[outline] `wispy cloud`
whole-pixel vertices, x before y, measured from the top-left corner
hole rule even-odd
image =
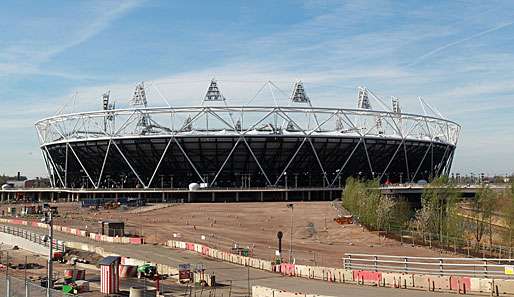
[[[446,49],[460,44],[480,37],[490,33],[504,28],[512,25],[514,22],[508,22],[480,32],[472,35],[446,44],[428,52],[422,55],[417,58],[412,62],[406,65],[407,67],[411,67],[442,51]]]
[[[57,45],[46,53],[47,58],[52,57],[66,50],[79,45],[87,41],[108,27],[112,23],[132,10],[142,4],[143,0],[131,0],[129,1],[125,1],[117,2],[116,6],[104,8],[101,5],[102,10],[98,9],[98,14],[96,18],[83,27],[77,32],[73,34],[73,38],[64,43]]]
[[[53,76],[71,79],[85,78],[83,75],[73,74],[63,72],[48,70],[41,67],[42,64],[71,48],[78,46],[92,38],[104,30],[115,21],[143,3],[143,0],[130,0],[119,2],[107,2],[97,3],[93,9],[93,16],[86,19],[82,20],[83,24],[75,30],[66,27],[64,20],[61,24],[59,30],[63,32],[62,35],[66,36],[64,40],[56,42],[50,39],[45,42],[35,42],[31,40],[17,40],[14,45],[5,46],[0,49],[0,76],[13,75],[42,75]]]

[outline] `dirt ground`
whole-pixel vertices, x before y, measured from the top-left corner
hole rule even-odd
[[[25,272],[27,279],[39,285],[41,278],[46,277],[47,273],[47,258],[43,256],[31,253],[27,251],[19,249],[15,250],[7,246],[2,246],[1,257],[2,268],[0,269],[0,273],[3,277],[7,272],[9,276],[14,277],[22,281],[25,277]],[[83,293],[79,295],[86,297],[92,297],[101,296],[98,291],[100,278],[98,270],[86,269],[86,280],[90,281],[91,292]],[[64,270],[73,268],[72,265],[61,263],[54,260],[53,265],[54,276],[58,278],[62,278],[64,274]],[[16,266],[20,264],[28,263],[31,267],[30,269],[16,268],[18,269],[9,268],[8,272],[4,266],[7,262],[8,258],[10,264]],[[80,269],[84,268],[76,267]]]
[[[20,249],[14,249],[10,246],[2,245],[0,253],[0,262],[2,265],[0,269],[0,277],[5,277],[6,273],[11,277],[14,277],[12,290],[18,290],[16,293],[23,288],[23,282],[26,272],[26,277],[35,284],[39,285],[41,278],[47,277],[47,261],[46,257],[28,252]],[[95,297],[106,296],[100,292],[100,273],[99,268],[95,269],[86,269],[86,280],[90,282],[90,291],[78,294],[82,297]],[[135,286],[140,287],[145,284],[144,280],[139,280],[135,278],[123,278],[120,283],[120,294],[124,296],[128,296],[130,287]],[[188,289],[188,285],[179,285],[176,280],[169,278],[161,281],[161,287],[167,292],[183,292]],[[72,250],[66,257],[66,259],[73,257],[83,258],[89,260],[93,265],[100,257],[91,253]],[[62,281],[64,270],[73,268],[72,265],[54,261],[53,266],[54,276]],[[32,268],[25,270],[23,268],[15,269],[11,267],[26,263],[25,260]],[[42,296],[39,294],[44,291],[33,288],[32,295]],[[149,288],[154,288],[155,282],[149,279],[146,283]],[[9,258],[10,267],[7,272],[5,266]],[[85,269],[80,267],[75,267],[78,269]]]
[[[148,243],[162,243],[176,236],[176,240],[191,241],[228,249],[235,245],[250,248],[251,253],[259,258],[273,259],[278,248],[277,231],[283,231],[282,256],[288,260],[291,237],[291,220],[292,212],[285,202],[267,203],[246,203],[182,204],[155,206],[148,206],[144,209],[122,208],[106,210],[93,210],[81,207],[76,203],[60,203],[55,205],[59,207],[60,216],[56,220],[56,224],[86,229],[92,232],[99,232],[99,220],[120,220],[125,222],[125,232],[144,236]],[[360,253],[417,256],[438,256],[442,253],[438,250],[404,244],[403,246],[397,241],[379,236],[357,225],[339,225],[332,220],[336,217],[336,209],[329,202],[296,202],[293,208],[293,256],[298,264],[311,264],[337,267],[341,266],[341,259],[345,253]]]

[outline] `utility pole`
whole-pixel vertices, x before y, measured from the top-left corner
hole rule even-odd
[[[47,224],[48,226],[48,239],[49,247],[48,264],[47,269],[48,267],[47,276],[47,292],[46,296],[51,297],[51,290],[53,287],[53,265],[52,261],[53,257],[53,216],[51,208],[46,210],[44,218],[40,221]]]
[[[26,297],[30,297],[30,290],[29,285],[27,279],[27,270],[28,260],[28,256],[25,256],[24,276],[25,291],[25,295]]]
[[[292,263],[292,258],[293,247],[292,249],[293,243],[293,237],[294,221],[294,216],[293,212],[294,208],[294,204],[291,203],[286,205],[288,206],[286,207],[291,208],[291,224],[290,237],[290,241],[289,258],[289,263]]]
[[[247,282],[248,296],[251,296],[250,279],[250,269],[248,264],[247,267]]]
[[[9,296],[10,296],[11,292],[10,285],[9,270],[9,255],[7,251],[6,254],[6,295]]]

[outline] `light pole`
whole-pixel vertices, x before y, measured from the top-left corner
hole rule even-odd
[[[48,259],[47,284],[47,292],[46,296],[51,297],[51,290],[53,286],[52,276],[53,274],[53,265],[52,261],[53,255],[53,216],[51,208],[47,209],[43,218],[44,219],[40,220],[48,225],[48,231],[49,253]]]
[[[294,224],[293,226],[294,220],[293,222],[294,216],[294,211],[293,213],[294,208],[294,204],[290,203],[291,204],[287,204],[287,207],[291,209],[291,224],[290,237],[290,241],[289,258],[289,262],[291,265],[292,261],[292,257],[293,247],[292,249],[293,243],[293,230]]]
[[[287,172],[284,172],[285,184],[285,188],[287,189],[288,188],[287,177]]]

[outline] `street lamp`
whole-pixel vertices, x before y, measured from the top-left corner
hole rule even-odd
[[[287,172],[284,172],[285,184],[285,188],[287,189],[288,188],[287,177]]]
[[[47,297],[51,297],[51,290],[53,286],[53,276],[52,278],[53,272],[53,265],[52,261],[53,257],[53,216],[51,208],[49,208],[45,211],[44,216],[41,220],[41,222],[46,223],[48,226],[48,235],[49,249],[47,277]]]
[[[293,247],[292,249],[293,243],[293,221],[294,217],[293,212],[294,208],[294,204],[290,203],[291,204],[287,204],[287,207],[291,209],[291,224],[290,237],[290,241],[289,258],[289,262],[291,265],[292,261],[292,255]]]

